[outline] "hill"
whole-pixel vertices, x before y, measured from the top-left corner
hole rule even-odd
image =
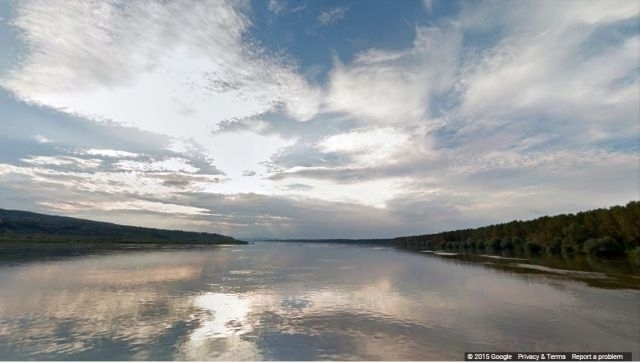
[[[0,209],[0,242],[15,241],[46,242],[72,242],[121,243],[173,243],[196,244],[245,244],[246,242],[237,240],[231,237],[213,233],[179,231],[121,225],[75,218],[49,215],[23,211],[9,210]]]
[[[415,250],[439,249],[462,249],[498,251],[506,250],[553,254],[587,254],[605,256],[620,256],[626,254],[640,255],[640,201],[632,201],[624,206],[614,206],[607,209],[603,208],[571,214],[564,214],[553,216],[546,216],[527,221],[514,220],[510,222],[471,229],[448,231],[439,233],[395,238],[392,243],[397,247]]]

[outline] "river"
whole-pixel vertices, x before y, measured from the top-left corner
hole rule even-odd
[[[312,243],[256,243],[249,245],[197,247],[142,247],[127,245],[99,249],[51,248],[0,248],[0,360],[44,359],[85,360],[329,360],[461,360],[465,351],[632,351],[634,359],[640,359],[640,277],[632,271],[609,266],[605,271],[570,271],[524,259],[500,259],[494,256],[461,257],[447,253],[418,253],[383,247]]]

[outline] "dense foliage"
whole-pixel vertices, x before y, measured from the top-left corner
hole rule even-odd
[[[583,253],[602,256],[618,256],[627,253],[640,253],[640,201],[633,201],[624,206],[614,206],[607,209],[599,209],[571,214],[541,217],[530,221],[515,221],[472,229],[467,229],[443,232],[435,234],[394,238],[394,246],[416,250],[434,249],[438,248],[447,249],[504,250],[522,251],[530,253],[566,254]]]
[[[212,233],[180,231],[128,226],[114,224],[67,217],[54,216],[35,213],[0,209],[0,241],[27,241],[50,242],[93,242],[144,243],[203,243],[212,244],[245,243],[231,237]]]

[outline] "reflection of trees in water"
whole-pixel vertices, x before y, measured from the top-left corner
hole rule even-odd
[[[429,258],[436,258],[456,264],[471,265],[501,271],[527,279],[536,274],[583,282],[590,286],[611,289],[640,289],[640,270],[638,266],[624,258],[610,259],[593,258],[588,256],[575,255],[549,256],[507,253],[505,257],[468,252],[448,255],[435,253],[420,253]]]

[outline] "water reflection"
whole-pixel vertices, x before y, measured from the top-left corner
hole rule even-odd
[[[524,272],[516,273],[448,255],[434,255],[343,245],[258,243],[244,247],[102,253],[69,259],[43,260],[0,267],[0,359],[115,359],[260,360],[383,359],[388,360],[461,359],[464,350],[623,350],[639,353],[637,342],[640,335],[638,324],[628,322],[639,319],[639,291],[630,289],[614,290],[594,288],[556,272],[563,278],[546,278],[548,271],[517,267]],[[508,260],[512,263],[529,264],[526,260]]]
[[[194,298],[193,304],[206,312],[200,318],[200,326],[190,333],[188,340],[177,359],[209,359],[213,358],[227,360],[255,360],[260,359],[260,355],[254,344],[239,337],[241,335],[253,331],[252,324],[248,320],[248,315],[251,311],[251,301],[235,295],[219,293],[207,292]]]
[[[251,331],[251,325],[244,322],[251,309],[251,305],[249,301],[236,296],[218,293],[206,293],[195,298],[194,303],[197,307],[201,308],[211,313],[211,319],[203,321],[202,325],[191,334],[190,338],[195,341],[199,341],[211,338],[228,337],[226,336],[241,334]]]
[[[634,263],[626,258],[600,259],[577,255],[550,256],[536,255],[525,257],[521,255],[515,256],[511,254],[500,255],[477,254],[472,252],[454,253],[427,251],[419,251],[428,255],[437,255],[457,264],[480,265],[528,279],[532,279],[532,274],[539,274],[535,277],[540,280],[540,277],[569,279],[575,281],[580,281],[588,285],[601,288],[616,289],[633,289],[640,290],[640,265]]]

